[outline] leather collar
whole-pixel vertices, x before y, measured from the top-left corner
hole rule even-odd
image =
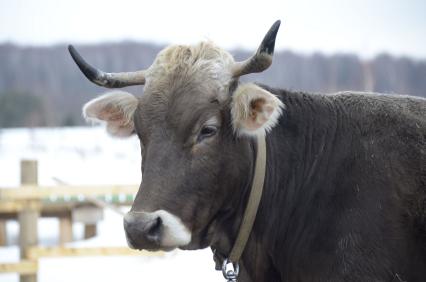
[[[239,261],[244,250],[251,232],[254,223],[261,198],[263,190],[266,168],[266,141],[264,135],[257,135],[257,152],[256,157],[255,172],[248,201],[239,230],[238,234],[230,253],[227,258],[223,255],[216,252],[216,250],[213,250],[217,270],[221,270],[223,261],[226,259],[229,263],[237,264]]]

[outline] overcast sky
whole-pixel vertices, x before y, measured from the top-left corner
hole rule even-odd
[[[48,45],[58,43],[95,43],[103,41],[119,41],[124,40],[147,41],[159,43],[192,43],[207,39],[211,39],[221,46],[227,48],[242,47],[246,49],[256,49],[266,31],[276,19],[282,19],[282,24],[277,41],[277,48],[306,53],[318,51],[329,54],[336,52],[351,52],[366,57],[370,57],[384,51],[393,54],[426,59],[426,0],[288,0],[274,1],[270,0],[244,1],[221,0],[207,1],[176,0],[172,1],[158,0],[123,0],[117,1],[95,0],[72,0],[68,1],[46,0],[0,0],[0,42],[11,42],[26,45]]]

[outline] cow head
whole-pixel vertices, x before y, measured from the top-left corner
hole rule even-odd
[[[209,42],[191,46],[169,46],[159,53],[151,67],[146,70],[128,73],[105,73],[87,64],[70,45],[71,55],[85,75],[93,82],[102,86],[114,88],[144,83],[144,95],[138,98],[127,92],[115,91],[101,96],[87,103],[83,109],[85,119],[105,122],[109,133],[115,136],[125,137],[135,134],[139,137],[142,155],[142,171],[143,179],[130,212],[124,217],[124,226],[129,245],[134,248],[151,250],[180,248],[191,249],[202,248],[211,244],[220,218],[228,213],[241,201],[240,188],[250,184],[253,164],[253,150],[250,138],[259,134],[266,134],[276,123],[283,107],[279,99],[269,92],[254,84],[239,84],[238,79],[241,75],[266,70],[272,62],[275,40],[280,23],[278,20],[269,30],[256,53],[246,61],[236,63],[229,53]]]

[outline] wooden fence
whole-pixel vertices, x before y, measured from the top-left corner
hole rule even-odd
[[[133,250],[127,247],[86,247],[82,248],[76,247],[70,247],[58,246],[56,247],[32,247],[27,250],[26,258],[18,262],[10,263],[0,263],[0,274],[5,273],[17,273],[21,275],[21,280],[30,281],[37,281],[38,261],[39,258],[52,257],[57,257],[100,256],[156,256],[154,257],[162,256],[163,252],[157,252],[139,251]]]
[[[19,234],[20,262],[12,263],[0,263],[0,273],[12,272],[19,273],[21,282],[37,282],[38,258],[43,257],[72,256],[109,256],[146,255],[155,256],[162,255],[161,252],[155,253],[135,251],[125,247],[79,248],[72,248],[61,246],[47,248],[38,246],[37,229],[38,219],[42,216],[53,216],[58,218],[60,222],[60,243],[69,242],[72,238],[72,219],[78,218],[86,224],[85,233],[91,233],[86,235],[94,235],[93,226],[96,232],[96,222],[103,218],[99,214],[99,209],[109,208],[121,214],[121,210],[117,206],[131,204],[138,188],[137,186],[116,185],[102,186],[82,186],[60,185],[53,187],[46,187],[38,186],[38,168],[37,161],[24,159],[21,163],[21,187],[14,189],[8,189],[0,188],[0,243],[6,239],[5,219],[18,219],[20,230]]]

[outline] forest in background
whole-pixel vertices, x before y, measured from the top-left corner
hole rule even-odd
[[[106,90],[89,82],[78,69],[72,60],[65,45],[60,45],[49,47],[23,47],[10,44],[0,44],[0,128],[17,127],[66,126],[85,124],[81,115],[81,107],[87,101]],[[263,73],[249,75],[243,79],[291,90],[321,93],[328,93],[345,90],[368,91],[404,94],[426,97],[426,60],[419,61],[404,57],[394,57],[385,53],[369,60],[363,60],[352,54],[323,55],[319,53],[304,55],[288,51],[276,51],[273,65]],[[132,71],[149,67],[156,55],[164,47],[147,43],[123,42],[121,43],[107,43],[83,46],[76,46],[82,55],[93,65],[103,70],[111,72]],[[237,60],[245,59],[253,53],[241,50],[230,51]],[[143,86],[128,87],[127,91],[137,95],[143,95]]]

